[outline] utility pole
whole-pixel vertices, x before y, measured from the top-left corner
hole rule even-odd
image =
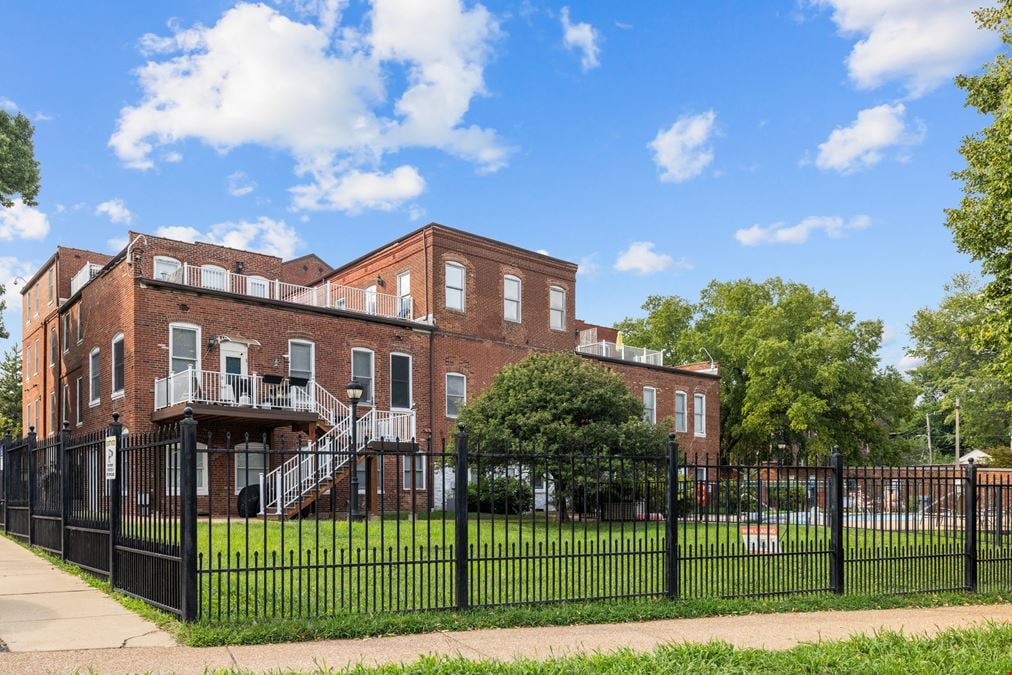
[[[931,437],[930,414],[926,412],[925,416],[927,429],[927,437],[928,459],[928,465],[933,464],[932,441]]]
[[[955,402],[955,464],[958,465],[960,458],[960,399],[957,395]]]

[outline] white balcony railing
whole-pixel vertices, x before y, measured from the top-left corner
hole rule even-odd
[[[72,296],[93,279],[99,272],[103,265],[87,262],[74,276],[71,280],[70,290]]]
[[[329,309],[336,309],[389,318],[413,320],[412,296],[399,296],[327,282],[318,286],[303,286],[257,276],[240,274],[217,268],[194,266],[184,263],[177,271],[164,277],[165,281],[190,286]]]
[[[155,411],[182,403],[194,403],[245,407],[261,409],[277,409],[314,412],[322,419],[333,425],[338,418],[347,414],[345,405],[312,380],[305,384],[293,384],[286,378],[266,378],[258,374],[241,375],[212,371],[189,369],[155,380]]]
[[[599,341],[586,344],[582,344],[577,347],[577,352],[640,363],[655,365],[663,365],[663,352],[644,348],[628,346],[605,341]]]

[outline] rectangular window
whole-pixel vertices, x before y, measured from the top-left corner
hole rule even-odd
[[[58,335],[55,327],[50,330],[50,342],[49,346],[50,354],[50,360],[49,364],[51,368],[56,365],[58,350]]]
[[[411,318],[413,313],[410,283],[410,272],[402,272],[397,275],[396,286],[398,301],[398,318]]]
[[[404,490],[409,491],[413,488],[416,490],[425,490],[426,483],[425,468],[425,455],[409,455],[404,458],[403,467],[402,485]]]
[[[55,280],[55,276],[56,270],[55,265],[49,269],[48,277],[49,300],[48,304],[52,304],[56,301]]]
[[[463,311],[465,306],[465,269],[461,264],[449,262],[445,266],[445,304],[447,309]]]
[[[48,429],[49,433],[54,433],[57,428],[57,396],[55,391],[50,392],[49,409],[49,413],[48,417],[49,421],[49,425]]]
[[[412,361],[410,356],[401,354],[390,354],[390,380],[391,384],[390,401],[390,409],[410,409],[412,404]]]
[[[236,494],[244,487],[259,484],[260,475],[266,473],[265,464],[265,452],[258,443],[254,449],[252,442],[247,448],[246,444],[241,444],[235,448],[235,488]]]
[[[153,267],[154,278],[158,280],[173,280],[173,276],[180,270],[181,266],[180,262],[174,258],[161,256],[155,256]]]
[[[644,414],[644,420],[651,423],[656,423],[656,389],[652,387],[644,387],[643,392]]]
[[[39,353],[40,347],[38,338],[34,342],[33,365],[33,375],[38,375]]]
[[[195,371],[198,367],[198,330],[192,327],[172,326],[170,330],[170,367],[172,375],[193,368]]]
[[[180,482],[180,448],[178,444],[173,444],[166,449],[166,494],[173,495],[179,494]],[[198,450],[196,463],[197,485],[197,495],[208,495],[207,475],[208,453]]]
[[[706,411],[705,410],[705,394],[694,394],[694,436],[704,437],[706,435],[705,422]]]
[[[37,318],[39,314],[40,302],[40,287],[38,283],[36,283],[33,289],[34,301],[34,314]]]
[[[79,303],[77,306],[77,340],[79,344],[83,341],[84,333],[84,323],[83,318],[82,307]]]
[[[685,392],[677,391],[675,397],[675,432],[687,432],[687,396]]]
[[[89,358],[89,397],[90,405],[94,406],[99,404],[100,400],[100,349],[94,348],[91,352]]]
[[[289,341],[289,378],[295,378],[308,381],[314,378],[314,346],[312,342],[298,341]]]
[[[67,311],[62,317],[61,328],[62,326],[62,333],[61,337],[62,343],[62,350],[65,354],[69,349],[71,316],[71,312]]]
[[[269,282],[266,278],[255,276],[250,276],[247,281],[247,291],[248,295],[261,298],[265,298],[269,297]]]
[[[446,376],[446,416],[452,418],[458,417],[460,410],[466,401],[466,378],[463,374],[449,373]]]
[[[32,359],[32,348],[31,344],[27,344],[23,358],[23,370],[24,380],[27,382],[30,378],[31,371],[30,367]]]
[[[374,356],[372,351],[363,349],[352,349],[352,379],[358,381],[363,387],[363,393],[360,401],[364,403],[373,403],[374,363]]]
[[[564,289],[553,285],[550,289],[550,328],[554,330],[565,330],[566,326],[566,293]]]
[[[119,397],[123,395],[125,387],[125,372],[124,339],[122,334],[118,334],[112,341],[112,369],[111,373],[112,387],[112,393],[113,397]]]
[[[81,426],[83,423],[83,378],[79,376],[76,380],[75,403],[75,421],[77,426]]]
[[[504,310],[504,319],[513,322],[521,322],[521,280],[514,276],[508,275],[504,277],[503,286]]]

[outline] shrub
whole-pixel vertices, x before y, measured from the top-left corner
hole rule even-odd
[[[468,487],[468,511],[473,512],[478,512],[515,515],[531,511],[533,507],[533,491],[530,484],[517,478],[501,476],[497,477],[484,477],[477,483],[471,483]]]

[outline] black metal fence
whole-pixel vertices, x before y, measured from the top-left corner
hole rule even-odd
[[[729,465],[681,456],[674,440],[647,453],[558,451],[518,444],[490,447],[458,434],[453,444],[378,439],[355,451],[348,443],[272,445],[269,437],[199,435],[191,418],[149,434],[121,435],[117,421],[106,432],[76,437],[67,432],[38,443],[34,436],[5,446],[3,490],[5,530],[112,580],[114,586],[189,620],[216,622],[483,607],[590,600],[762,597],[828,593],[883,594],[951,590],[1012,591],[1012,472],[967,466],[846,467],[838,454],[821,466]],[[107,447],[115,459],[113,472],[106,463]]]

